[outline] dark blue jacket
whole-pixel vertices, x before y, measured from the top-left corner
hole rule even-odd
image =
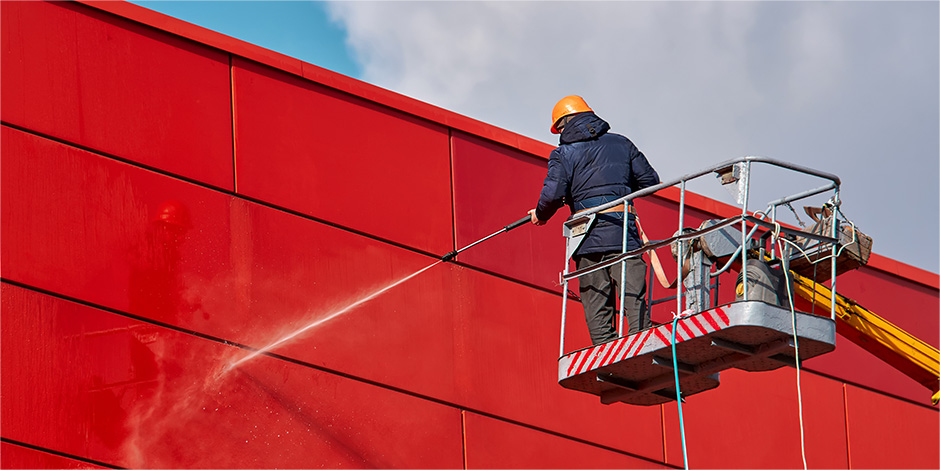
[[[560,144],[550,155],[547,173],[536,209],[536,216],[541,220],[547,220],[565,203],[573,213],[620,198],[638,190],[660,183],[660,178],[645,157],[629,139],[621,135],[609,132],[609,124],[591,112],[576,114],[564,128],[560,136]],[[623,212],[599,214],[593,227],[576,253],[578,255],[593,253],[621,252],[623,240]],[[629,214],[627,251],[639,248],[642,244],[636,226],[633,215]]]

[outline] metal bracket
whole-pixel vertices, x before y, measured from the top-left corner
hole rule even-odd
[[[673,384],[673,379],[672,374],[665,374],[645,380],[639,383],[635,383],[626,379],[610,374],[599,373],[596,377],[597,381],[611,384],[619,388],[609,390],[602,392],[600,396],[602,404],[611,404],[620,401],[624,398],[636,394],[647,393],[659,396],[674,401],[676,400],[676,393],[667,388]],[[718,380],[718,373],[710,374],[708,378],[717,382]],[[684,396],[682,401],[685,402]]]
[[[563,228],[563,233],[566,238],[566,262],[570,261],[574,253],[583,241],[586,235],[591,229],[596,218],[596,214],[592,213],[587,215],[581,216],[575,215],[564,223]]]
[[[673,371],[673,359],[655,356],[651,359],[653,364]],[[689,364],[676,360],[676,368],[681,372],[687,374],[694,374],[698,372],[698,368],[694,365]]]

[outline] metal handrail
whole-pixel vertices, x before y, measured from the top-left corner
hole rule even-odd
[[[765,163],[815,176],[832,181],[833,185],[826,186],[827,189],[838,188],[841,184],[841,179],[835,175],[794,164],[764,157],[756,156],[747,156],[726,161],[696,172],[688,174],[679,178],[642,189],[631,193],[618,199],[578,212],[578,216],[585,216],[620,205],[639,197],[647,196],[665,188],[670,187],[731,166],[737,163],[752,162]],[[799,198],[807,197],[825,191],[823,190]],[[783,204],[781,201],[778,205]]]
[[[831,281],[833,300],[835,296],[836,261],[838,243],[836,222],[832,224],[831,237],[822,236],[785,227],[776,222],[776,210],[778,206],[816,195],[834,189],[833,203],[838,204],[841,179],[836,175],[783,161],[759,156],[746,156],[719,163],[681,177],[636,191],[615,200],[578,212],[578,217],[586,217],[622,204],[626,205],[634,199],[655,193],[667,187],[680,185],[679,218],[679,234],[666,239],[648,243],[633,251],[627,251],[627,226],[629,219],[624,211],[624,230],[623,251],[620,255],[587,268],[569,272],[569,260],[566,255],[564,270],[560,275],[560,280],[563,285],[563,297],[560,348],[560,356],[564,356],[564,345],[568,290],[568,282],[583,275],[621,263],[620,310],[620,323],[618,334],[623,335],[625,260],[638,257],[647,252],[678,242],[677,276],[681,277],[684,254],[682,241],[690,240],[739,222],[741,223],[741,244],[723,268],[712,274],[712,278],[726,271],[740,251],[742,270],[746,280],[747,268],[747,240],[753,236],[758,226],[819,241],[832,244]],[[725,219],[710,227],[683,233],[686,184],[689,180],[730,168],[739,163],[745,163],[747,176],[744,182],[742,214]],[[748,214],[748,202],[750,178],[750,166],[752,162],[767,164],[829,180],[829,184],[772,201],[768,205],[767,212],[771,212],[771,222]],[[677,278],[676,289],[677,312],[682,312],[683,283]],[[745,299],[748,294],[747,282],[743,283]],[[835,319],[835,306],[829,314]],[[754,225],[751,231],[747,230],[747,223]]]
[[[724,220],[712,226],[703,229],[685,233],[662,240],[652,241],[635,250],[621,254],[616,257],[610,259],[583,269],[568,273],[563,273],[560,281],[565,282],[589,273],[617,264],[626,259],[637,257],[649,251],[668,246],[678,241],[686,241],[725,227],[745,219],[745,216],[738,215]]]

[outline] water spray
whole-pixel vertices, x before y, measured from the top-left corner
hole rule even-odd
[[[453,259],[461,252],[465,250],[502,233],[507,232],[528,222],[532,219],[530,215],[526,215],[526,216],[504,227],[500,230],[457,250],[449,252],[441,258],[441,261],[447,262]]]
[[[331,320],[378,296],[416,276],[436,265],[443,261],[437,261],[432,264],[414,273],[391,284],[368,295],[343,308],[333,312],[326,316],[318,319],[299,329],[238,360],[231,363],[221,371],[223,375],[241,364],[250,360],[274,348],[295,338],[305,332]]]
[[[525,217],[504,227],[498,231],[458,250],[446,254],[439,260],[395,282],[368,295],[345,307],[316,320],[297,330],[237,360],[230,363],[215,376],[217,380],[240,365],[257,357],[284,343],[289,342],[305,332],[348,312],[360,305],[378,296],[420,274],[438,264],[452,260],[461,252],[499,234],[506,232],[522,225],[530,220],[530,216],[526,215]]]

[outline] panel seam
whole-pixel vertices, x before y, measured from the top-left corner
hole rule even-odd
[[[229,64],[230,98],[230,122],[232,153],[232,161],[233,165],[232,169],[233,192],[238,194],[238,186],[237,182],[238,178],[237,161],[237,134],[236,129],[237,121],[236,116],[234,62],[232,54],[228,54]]]
[[[103,467],[117,469],[122,469],[127,467],[123,467],[101,461],[75,455],[40,446],[19,441],[7,438],[0,437],[0,442],[1,442],[46,453],[73,460]]]
[[[465,470],[469,469],[468,464],[467,439],[466,424],[466,410],[462,409],[460,410],[461,416],[461,431],[462,437],[463,469]]]
[[[665,405],[661,404],[659,406],[661,411],[660,415],[661,419],[662,445],[663,457],[662,462],[667,465],[667,443],[666,426]]]
[[[452,249],[456,250],[457,248],[456,203],[455,186],[456,175],[455,174],[455,155],[454,146],[453,129],[448,127],[449,158],[450,174],[450,185],[452,228]]]
[[[845,435],[847,467],[849,469],[853,468],[851,462],[850,438],[849,433],[849,424],[848,422],[849,418],[848,407],[847,384],[843,383],[842,385],[843,399],[844,425]]]

